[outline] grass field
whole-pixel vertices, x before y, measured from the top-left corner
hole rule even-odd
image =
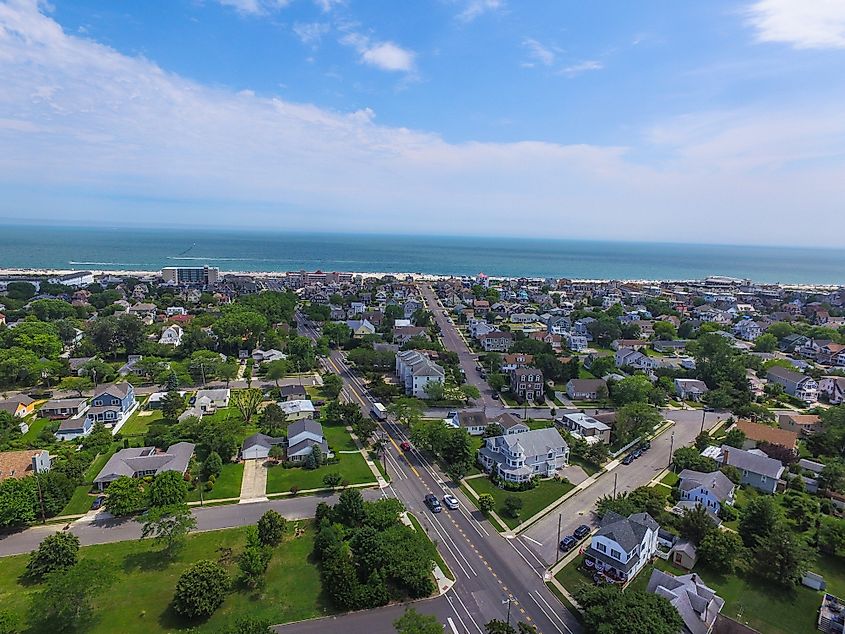
[[[268,471],[266,493],[288,493],[294,485],[301,490],[326,487],[323,483],[323,478],[326,474],[335,472],[340,473],[344,480],[351,484],[375,482],[375,477],[360,452],[354,454],[338,454],[339,463],[335,464],[324,465],[314,470],[310,470],[299,467],[285,468],[279,465],[270,467]]]
[[[324,425],[323,430],[324,436],[331,450],[335,452],[353,450],[358,450],[349,432],[343,426],[335,425]]]
[[[136,411],[123,426],[119,432],[124,436],[140,436],[146,434],[150,425],[154,422],[161,420],[163,417],[161,410],[145,410],[140,408]]]
[[[92,487],[94,478],[97,476],[119,445],[115,443],[110,451],[98,454],[83,474],[83,483],[76,487],[72,496],[68,503],[59,515],[70,515],[83,514],[89,511],[96,496],[88,494],[93,491]]]
[[[189,564],[201,559],[221,560],[234,580],[238,573],[236,558],[245,544],[245,529],[234,529],[195,534],[189,537],[184,547],[171,555],[164,555],[150,542],[129,541],[81,548],[81,557],[96,559],[115,578],[95,601],[96,615],[94,622],[83,625],[81,631],[102,634],[114,632],[148,634],[179,631],[219,632],[240,616],[250,615],[265,618],[275,624],[323,616],[334,611],[322,594],[318,568],[310,560],[313,543],[313,531],[308,523],[299,523],[308,528],[301,537],[294,539],[290,528],[286,540],[275,549],[262,586],[255,590],[245,589],[236,582],[218,611],[207,621],[188,622],[176,615],[169,607],[178,577]],[[29,557],[22,555],[3,559],[4,573],[0,578],[0,605],[21,617],[24,632],[31,597],[40,587],[19,582]]]
[[[514,528],[546,507],[575,487],[567,481],[541,480],[538,486],[527,491],[519,492],[506,491],[497,487],[487,478],[474,478],[465,482],[478,494],[489,493],[494,497],[496,504],[494,510],[510,528]],[[504,503],[506,498],[512,496],[517,497],[523,501],[523,506],[519,518],[512,518],[504,513]]]
[[[241,484],[243,477],[244,466],[243,463],[229,463],[223,465],[222,471],[216,480],[211,491],[203,491],[202,496],[203,500],[209,500],[231,498],[235,498],[240,496]],[[188,493],[187,501],[200,501],[200,491],[197,487],[196,489]]]
[[[29,426],[27,433],[22,435],[21,438],[24,442],[29,443],[35,441],[41,431],[47,424],[51,422],[48,418],[27,417],[25,421]]]

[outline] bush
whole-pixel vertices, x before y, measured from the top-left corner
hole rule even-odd
[[[270,509],[262,515],[257,524],[258,538],[263,545],[274,546],[280,542],[284,535],[286,527],[286,519],[274,510]]]
[[[491,494],[487,493],[483,493],[479,496],[478,503],[479,507],[481,511],[485,512],[489,512],[493,510],[495,506],[495,500]]]
[[[734,506],[725,504],[721,504],[719,512],[719,516],[723,521],[728,522],[736,520],[738,517],[738,511]]]
[[[35,551],[32,551],[27,567],[27,575],[32,578],[40,580],[48,574],[57,570],[66,569],[76,564],[78,556],[79,540],[76,535],[66,532],[60,532],[47,536]]]
[[[0,613],[0,634],[19,634],[21,625],[19,617],[10,610],[2,610]]]
[[[523,505],[523,500],[515,496],[508,496],[504,502],[504,513],[515,519],[519,518]]]
[[[210,616],[222,603],[229,586],[229,580],[225,570],[221,565],[209,560],[201,560],[188,568],[180,577],[177,583],[173,603],[174,610],[179,614],[190,619]]]

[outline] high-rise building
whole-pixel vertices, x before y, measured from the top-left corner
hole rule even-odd
[[[211,286],[217,283],[219,275],[219,269],[216,267],[202,266],[204,267],[166,267],[161,270],[161,275],[164,281],[173,283],[179,285],[196,285]]]

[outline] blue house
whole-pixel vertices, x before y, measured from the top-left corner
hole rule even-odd
[[[94,426],[94,422],[85,415],[70,418],[62,421],[59,427],[54,434],[58,440],[62,441],[71,440],[88,435]]]
[[[706,473],[685,469],[679,475],[679,482],[678,486],[682,501],[687,502],[691,505],[700,505],[717,514],[722,503],[732,505],[734,501],[735,484],[721,471]]]
[[[101,422],[109,426],[113,426],[121,422],[126,415],[136,404],[134,388],[129,382],[114,384],[106,384],[98,387],[91,402],[91,406],[86,414],[91,423]]]

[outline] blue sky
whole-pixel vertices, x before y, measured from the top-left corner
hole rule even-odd
[[[840,245],[845,223],[845,72],[845,3],[841,0],[751,0],[739,2],[518,2],[503,0],[434,0],[427,2],[332,0],[172,0],[111,2],[87,0],[0,0],[0,199],[0,217],[13,220],[250,226],[298,229],[748,243]]]

